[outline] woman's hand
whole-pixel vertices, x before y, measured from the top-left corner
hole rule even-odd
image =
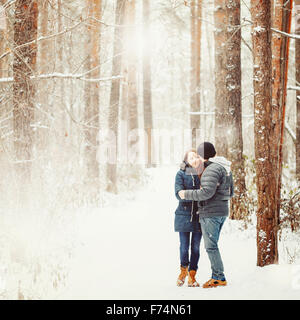
[[[178,193],[179,197],[182,199],[186,198],[184,197],[185,193],[185,190],[180,190]]]

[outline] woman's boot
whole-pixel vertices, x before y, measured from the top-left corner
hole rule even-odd
[[[199,283],[197,282],[195,278],[196,274],[196,271],[194,270],[190,270],[188,274],[188,286],[191,287],[199,287]]]
[[[181,268],[181,272],[177,280],[177,286],[182,286],[184,284],[186,276],[188,275],[188,267],[182,267],[181,265],[180,270]]]

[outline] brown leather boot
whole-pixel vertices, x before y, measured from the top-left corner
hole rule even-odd
[[[177,286],[182,286],[184,284],[186,276],[187,276],[188,272],[188,267],[181,267],[183,266],[180,267],[181,271],[180,275],[178,277],[177,282]]]
[[[191,287],[199,287],[199,283],[197,282],[195,278],[196,274],[196,271],[194,270],[190,270],[188,274],[188,286]]]
[[[209,288],[221,286],[226,286],[227,284],[226,280],[222,281],[222,280],[209,279],[211,280],[209,280],[205,283],[203,284],[203,288]]]

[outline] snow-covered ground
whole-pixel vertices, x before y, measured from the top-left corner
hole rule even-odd
[[[256,242],[255,225],[243,231],[238,222],[227,219],[222,232],[219,244],[223,260],[228,283],[227,287],[209,289],[198,288],[176,287],[176,281],[179,271],[179,236],[173,230],[174,212],[177,205],[177,200],[174,195],[174,181],[177,167],[166,167],[162,168],[148,169],[149,182],[146,187],[133,193],[123,194],[116,196],[114,202],[103,208],[95,208],[83,211],[79,210],[76,216],[77,234],[77,246],[74,253],[66,286],[54,299],[110,299],[114,300],[123,299],[300,299],[300,265],[281,262],[277,265],[273,265],[262,268],[256,266]],[[202,284],[210,278],[210,265],[202,242],[197,280]]]

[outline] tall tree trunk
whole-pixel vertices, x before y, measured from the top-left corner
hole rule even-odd
[[[152,102],[152,94],[151,71],[151,62],[152,52],[151,50],[152,46],[150,42],[151,38],[149,33],[150,29],[150,7],[149,0],[143,0],[143,18],[144,28],[143,59],[143,94],[144,116],[144,127],[147,139],[147,162],[146,167],[153,167],[151,156],[152,148],[152,136],[151,131],[153,128]]]
[[[190,85],[190,96],[191,112],[200,112],[200,75],[201,53],[201,26],[202,4],[200,0],[191,0],[191,17],[190,21],[191,27],[191,62]],[[190,114],[190,120],[192,132],[192,145],[196,148],[197,138],[197,132],[200,128],[200,115],[196,115]]]
[[[111,90],[110,95],[110,102],[109,117],[108,122],[109,128],[115,135],[116,139],[115,141],[116,145],[115,154],[118,155],[118,135],[119,113],[120,87],[120,80],[112,82]],[[123,29],[116,27],[114,33],[114,41],[113,58],[112,75],[115,76],[120,75],[121,69],[121,57],[122,47]],[[116,163],[107,163],[107,191],[110,192],[117,193],[117,159],[116,157]],[[115,14],[115,25],[123,25],[124,23],[125,6],[126,0],[117,0],[117,4]]]
[[[49,134],[49,129],[50,123],[48,113],[49,113],[48,102],[48,92],[49,88],[47,79],[38,83],[39,89],[39,102],[42,110],[37,110],[35,115],[36,121],[41,124],[41,128],[37,130],[37,134],[36,138],[37,142],[37,146],[39,151],[44,150],[48,144]],[[39,52],[38,67],[39,73],[43,74],[47,74],[50,70],[50,66],[49,62],[51,58],[49,42],[47,41],[41,41],[38,48]],[[41,36],[45,36],[49,33],[48,29],[49,13],[49,5],[48,1],[43,1],[39,3],[39,12],[40,34]],[[44,85],[47,84],[47,87]]]
[[[57,111],[61,116],[60,119],[60,125],[59,129],[61,134],[59,136],[61,140],[59,142],[65,143],[66,121],[66,109],[65,111],[66,104],[65,99],[66,101],[65,92],[65,79],[60,79],[62,80],[58,80],[59,92],[59,102],[58,100],[59,108]],[[65,68],[64,65],[65,62],[64,57],[64,46],[65,40],[63,36],[59,36],[56,41],[57,46],[58,64],[58,72],[64,73]],[[63,28],[63,4],[62,0],[57,0],[57,11],[58,15],[57,22],[57,32],[62,32]]]
[[[269,0],[251,0],[252,32],[254,73],[253,71],[254,100],[255,155],[256,177],[258,198],[257,213],[257,266],[263,266],[278,262],[278,255],[277,232],[278,225],[277,208],[277,177],[273,167],[273,160],[272,145],[277,141],[273,141],[270,133],[273,129],[272,121],[271,96],[272,98],[271,85],[272,74],[271,29],[271,5]]]
[[[201,0],[197,0],[197,5],[196,20],[197,24],[196,31],[196,103],[197,109],[200,113],[201,109],[201,90],[200,92],[201,85],[201,52],[202,30],[202,2]],[[201,116],[195,116],[194,120],[195,122],[194,124],[196,129],[196,133],[193,134],[193,138],[195,142],[195,146],[196,148],[197,139],[199,139],[199,137],[197,137],[197,130],[199,131],[200,130],[201,120]]]
[[[283,93],[283,82],[281,69],[282,49],[282,45],[283,35],[273,32],[272,35],[272,120],[274,124],[274,130],[269,133],[273,135],[272,139],[274,143],[271,145],[273,157],[273,167],[275,172],[277,176],[277,182],[276,186],[278,189],[279,165],[279,149],[281,133],[281,124],[283,113],[281,102],[281,98]],[[272,27],[279,30],[282,30],[283,24],[283,6],[284,0],[273,0],[272,5]],[[277,199],[277,205],[279,205],[279,199]],[[279,206],[277,210],[280,208]]]
[[[272,79],[273,77],[272,86],[272,118],[274,129],[272,132],[273,136],[272,139],[274,143],[272,146],[273,160],[274,162],[273,167],[277,175],[277,202],[278,220],[279,218],[280,210],[281,188],[282,164],[283,160],[282,155],[286,104],[287,77],[288,71],[289,49],[289,38],[274,32],[272,35]],[[273,28],[280,30],[287,33],[290,33],[291,27],[292,1],[274,0],[274,7],[275,5],[273,20]]]
[[[283,93],[281,99],[282,112],[281,127],[280,143],[279,148],[279,168],[277,189],[278,203],[278,208],[277,206],[278,214],[278,221],[279,221],[281,198],[282,176],[283,160],[283,147],[285,127],[286,104],[287,90],[288,75],[289,55],[289,49],[290,39],[289,37],[285,37],[282,42],[282,50],[281,57],[282,55],[281,74],[281,78],[283,83],[282,88],[283,86]],[[293,7],[293,1],[289,0],[284,3],[283,12],[283,26],[282,28],[284,32],[289,33],[291,32],[292,11]]]
[[[3,0],[1,0],[0,3],[0,52],[4,52],[5,48],[5,42],[6,42],[4,38],[5,36],[6,22],[5,15],[5,11],[3,7],[2,8],[3,2]],[[4,59],[0,59],[0,78],[4,77],[5,72],[4,71],[5,66]],[[0,116],[2,116],[2,114],[5,114],[4,107],[2,104],[3,102],[3,98],[4,97],[0,96],[1,102],[1,111]],[[0,85],[0,89],[2,89],[2,85]],[[2,152],[2,147],[1,150]],[[1,155],[1,151],[0,153]]]
[[[38,13],[38,6],[37,1],[29,0],[17,0],[15,3],[14,41],[14,50],[13,73],[14,82],[13,85],[13,105],[14,143],[16,156],[17,170],[19,174],[24,174],[25,180],[30,178],[30,170],[32,157],[33,137],[33,130],[31,126],[34,118],[34,108],[35,86],[30,78],[35,72],[36,66],[37,46],[35,42],[17,49],[17,47],[33,40],[37,39]]]
[[[215,29],[214,33],[215,43],[215,140],[216,150],[218,154],[227,157],[228,155],[228,141],[227,137],[228,123],[228,112],[227,107],[225,101],[227,92],[226,87],[226,58],[227,52],[226,48],[227,34],[226,30],[227,22],[226,9],[226,5],[225,0],[214,0],[214,17]]]
[[[85,89],[85,102],[86,102],[84,115],[85,121],[85,133],[86,145],[85,149],[86,163],[86,183],[94,185],[97,189],[99,177],[99,167],[97,159],[97,137],[99,130],[99,83],[87,82]],[[93,78],[100,78],[100,24],[91,20],[89,21],[87,50],[88,52],[88,58],[87,69],[91,72],[87,75]],[[92,1],[87,1],[87,4],[89,12],[89,16],[93,17],[98,20],[101,20],[101,0],[94,0]]]
[[[0,3],[0,52],[3,53],[5,49],[5,41],[4,37],[5,35],[5,31],[7,27],[6,19],[6,15],[4,7],[2,7],[4,3],[3,0],[1,0]],[[3,77],[4,73],[4,67],[5,65],[3,59],[0,59],[0,77]]]
[[[138,107],[137,84],[137,62],[135,42],[136,37],[135,18],[135,0],[127,1],[126,4],[126,25],[128,26],[126,29],[127,34],[126,39],[126,62],[125,60],[126,68],[125,74],[127,85],[126,95],[125,102],[125,113],[127,122],[128,134],[128,158],[130,166],[135,165],[137,160],[139,156],[139,138],[135,130],[139,129],[138,128]]]
[[[245,178],[245,170],[243,154],[242,120],[241,78],[241,43],[240,10],[240,0],[226,0],[226,13],[228,22],[227,27],[227,34],[226,55],[227,59],[226,64],[226,97],[224,97],[225,103],[228,110],[227,114],[228,118],[228,128],[230,132],[228,135],[228,155],[229,159],[232,163],[232,170],[234,179],[235,191],[235,196],[231,201],[231,212],[230,217],[233,219],[241,219],[248,214]]]
[[[296,92],[296,104],[297,108],[296,115],[296,141],[298,141],[298,143],[296,143],[296,173],[297,179],[300,185],[300,142],[299,144],[300,138],[300,90],[299,90],[297,91]],[[299,40],[295,40],[295,70],[296,82],[296,86],[300,86],[300,40],[298,39]],[[295,31],[297,35],[300,35],[300,0],[295,0],[295,9],[296,13],[295,22]]]

